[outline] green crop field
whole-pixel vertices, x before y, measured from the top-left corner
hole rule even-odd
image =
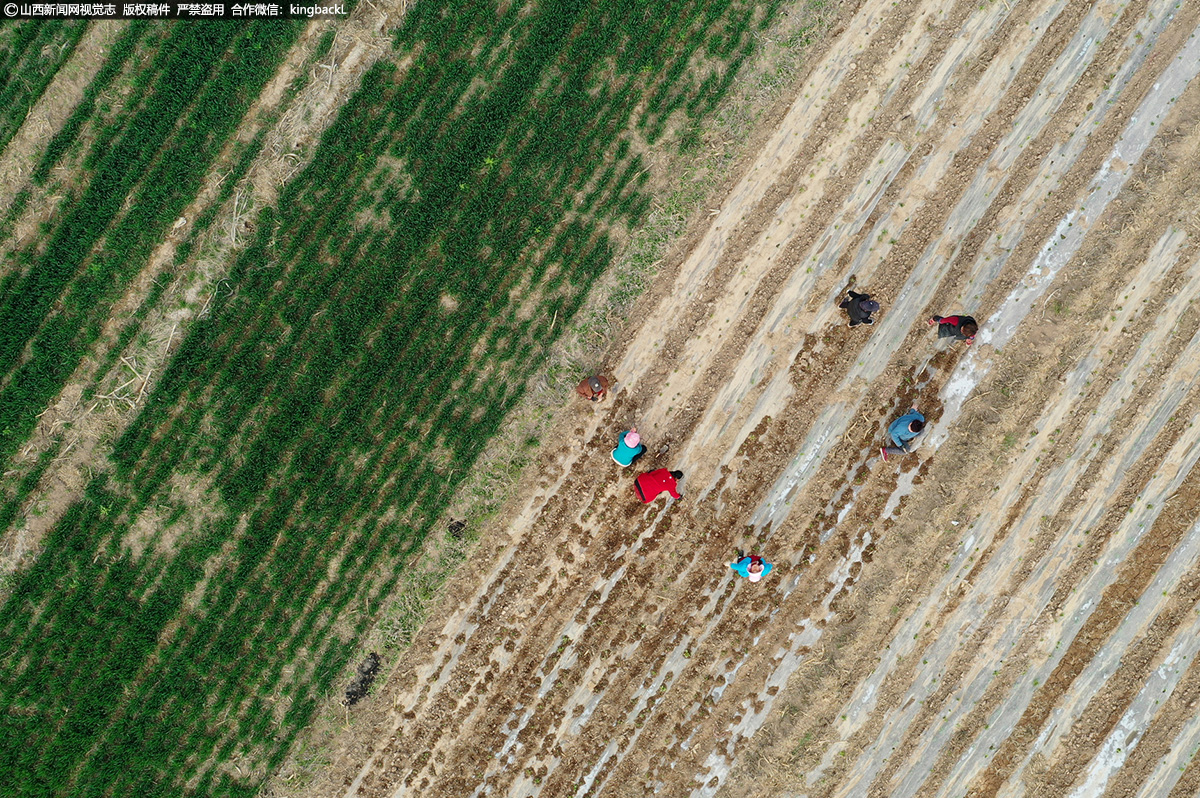
[[[0,763],[6,794],[26,796],[253,795],[327,697],[414,554],[595,281],[650,207],[646,159],[652,148],[689,146],[776,13],[776,2],[544,0],[532,3],[418,2],[394,36],[394,51],[371,67],[319,143],[312,160],[260,214],[206,315],[194,324],[135,418],[47,537],[41,557],[13,577],[0,614]],[[79,175],[35,242],[10,248],[0,278],[0,457],[11,461],[81,363],[92,357],[100,380],[139,331],[136,314],[103,356],[94,347],[119,292],[137,276],[218,155],[231,163],[230,189],[262,147],[262,138],[230,144],[237,126],[302,29],[276,25],[129,25],[65,126],[48,140],[30,187],[45,186],[65,157]],[[9,470],[0,515],[14,529],[57,447]],[[202,502],[181,498],[183,484],[206,486]],[[101,102],[111,86],[128,87],[119,106]],[[55,40],[77,41],[81,32],[64,24]],[[140,535],[150,541],[135,554],[129,540]],[[180,263],[191,253],[191,238],[176,252]]]

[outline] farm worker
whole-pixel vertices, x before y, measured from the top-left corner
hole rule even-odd
[[[662,493],[667,492],[675,499],[680,499],[681,495],[677,489],[678,481],[683,478],[683,471],[669,471],[665,467],[651,471],[645,472],[636,478],[634,487],[637,494],[643,503],[650,503]]]
[[[726,564],[740,575],[747,578],[752,582],[758,582],[774,568],[773,564],[767,563],[760,556],[753,554],[744,556],[738,551],[739,559]]]
[[[645,445],[640,442],[640,436],[635,427],[619,435],[617,447],[612,450],[612,457],[621,467],[630,467],[646,450]]]
[[[963,341],[968,345],[972,343],[978,330],[978,326],[974,318],[964,315],[959,315],[944,317],[935,315],[928,320],[928,325],[938,324],[938,338],[952,338]]]
[[[879,303],[871,299],[870,294],[860,294],[852,290],[848,291],[849,298],[841,302],[839,307],[846,310],[850,318],[849,327],[853,328],[861,324],[873,324],[871,314],[879,310]]]
[[[575,391],[584,398],[594,402],[603,400],[609,388],[610,383],[606,377],[600,375],[596,375],[587,378],[580,382]]]
[[[915,408],[911,408],[909,412],[892,422],[887,431],[896,445],[889,447],[881,447],[881,453],[884,461],[888,460],[888,455],[902,454],[911,452],[909,443],[923,431],[925,423],[925,417]]]

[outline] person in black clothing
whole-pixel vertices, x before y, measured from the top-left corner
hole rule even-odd
[[[870,294],[860,294],[852,290],[848,291],[849,298],[841,302],[839,307],[846,310],[850,318],[849,327],[853,328],[861,324],[873,324],[871,314],[879,310],[879,303],[871,299]]]

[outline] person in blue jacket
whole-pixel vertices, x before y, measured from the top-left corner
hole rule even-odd
[[[640,443],[640,436],[635,426],[619,435],[617,447],[612,450],[612,457],[621,467],[630,467],[646,450],[645,445]]]
[[[742,552],[738,551],[738,560],[726,564],[740,575],[747,578],[752,582],[758,582],[774,568],[773,564],[765,562],[761,556],[753,554],[743,556]]]
[[[910,446],[911,441],[923,432],[925,424],[925,418],[915,407],[910,409],[907,413],[896,420],[889,426],[888,433],[896,446],[881,447],[881,452],[884,462],[891,455],[910,453],[912,450]]]

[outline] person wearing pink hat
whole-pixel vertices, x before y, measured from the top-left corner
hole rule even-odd
[[[617,464],[623,467],[630,467],[646,450],[645,445],[640,443],[640,436],[635,427],[620,434],[617,446],[612,451],[612,457]]]
[[[757,582],[773,569],[774,565],[764,561],[762,557],[752,554],[744,556],[739,550],[737,560],[726,564],[740,575],[747,578],[752,582]]]

